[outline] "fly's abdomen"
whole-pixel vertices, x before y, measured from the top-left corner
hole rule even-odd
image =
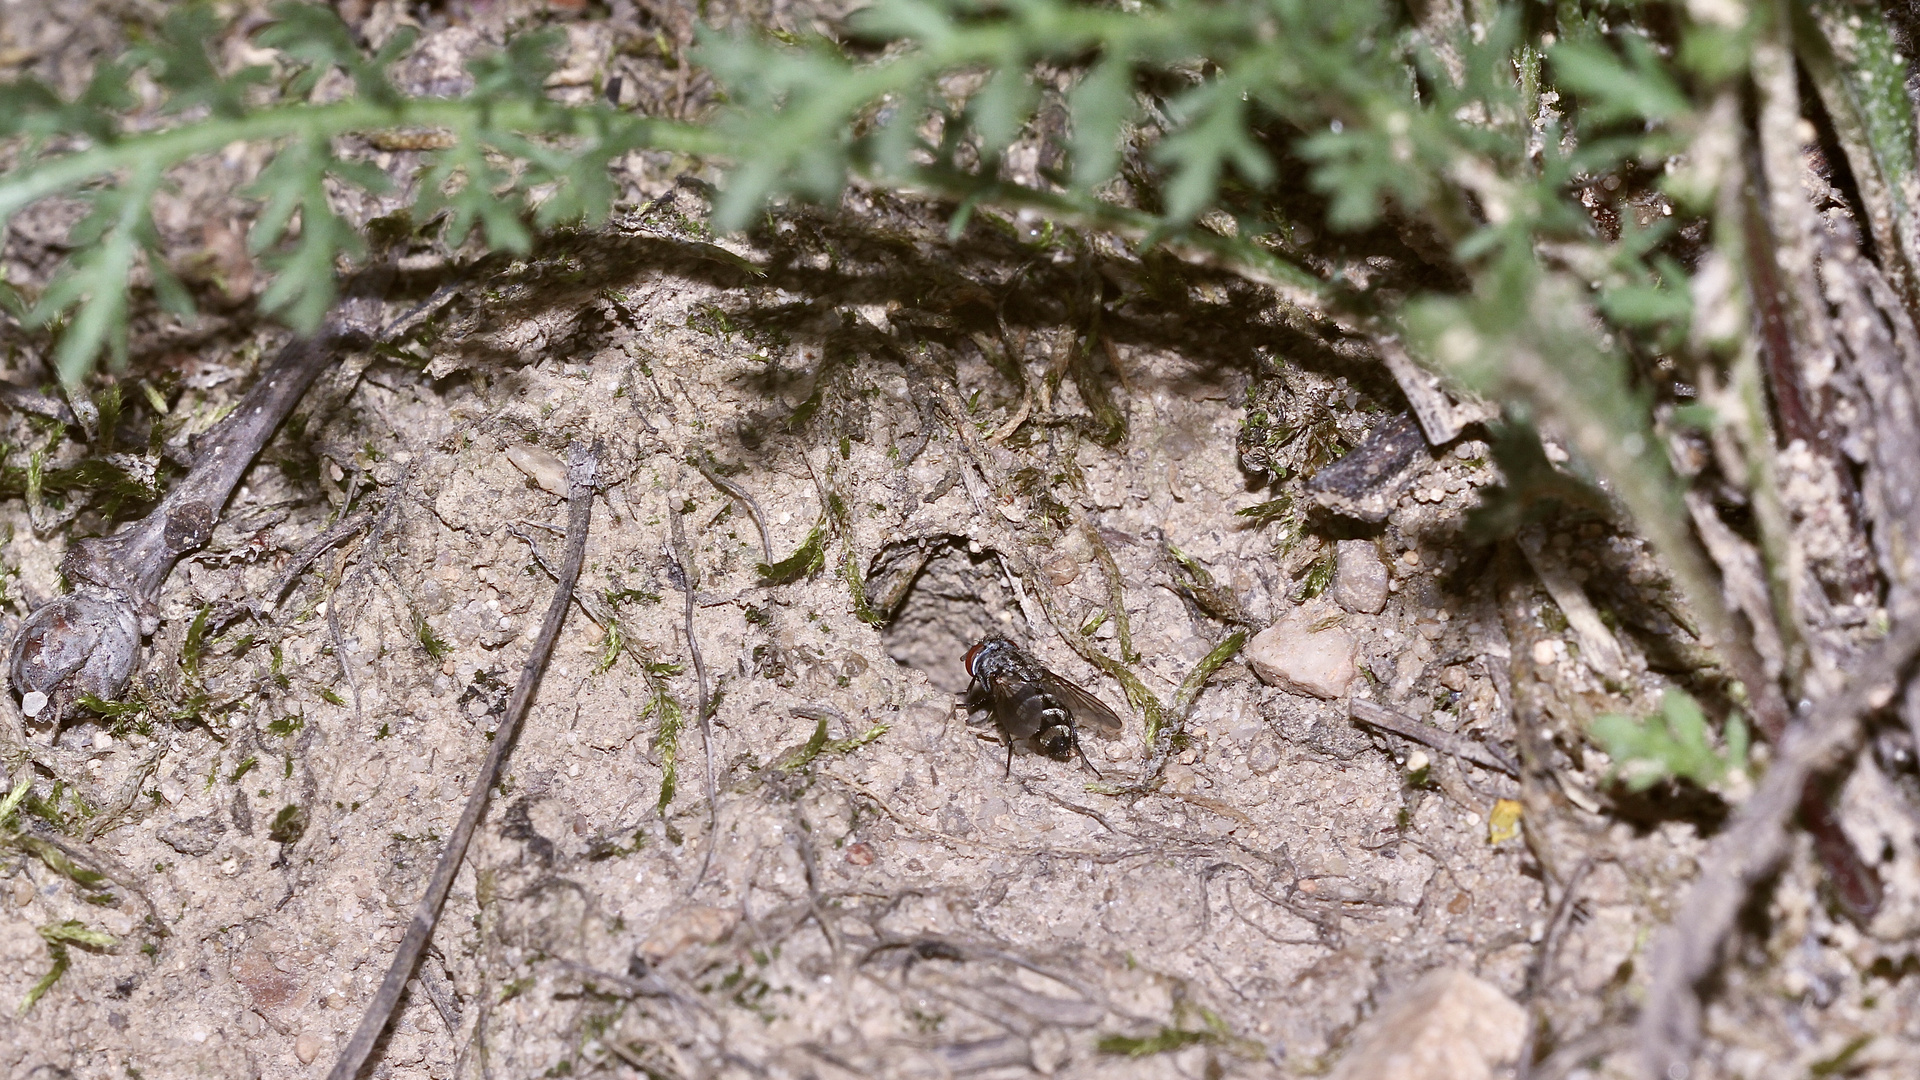
[[[1031,739],[1050,728],[1069,723],[1070,718],[1066,709],[1038,683],[1023,684],[1013,695],[1015,703],[1008,725],[1010,735],[1017,739]]]

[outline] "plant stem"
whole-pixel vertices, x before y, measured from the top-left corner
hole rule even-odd
[[[433,934],[442,907],[510,749],[548,661],[572,599],[573,590],[583,564],[597,474],[598,451],[576,444],[570,454],[567,547],[555,592],[483,764],[472,785],[467,803],[443,850],[433,876],[409,923],[408,930],[367,1012],[329,1074],[329,1080],[354,1080],[389,1020],[405,986]]]

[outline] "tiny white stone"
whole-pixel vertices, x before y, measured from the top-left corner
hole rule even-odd
[[[21,698],[21,712],[29,718],[36,718],[45,708],[48,703],[48,697],[45,693],[38,691],[30,691]]]
[[[1408,754],[1405,763],[1405,769],[1407,773],[1414,774],[1429,767],[1431,763],[1429,756],[1425,751],[1415,750]]]
[[[564,497],[569,493],[569,486],[566,465],[558,456],[540,447],[526,444],[517,444],[506,447],[505,454],[511,464],[544,490],[552,494]]]
[[[1365,540],[1339,541],[1336,547],[1336,570],[1328,596],[1349,612],[1375,614],[1383,610],[1390,591],[1390,573],[1373,542]]]

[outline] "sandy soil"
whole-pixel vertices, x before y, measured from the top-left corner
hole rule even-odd
[[[1123,251],[984,215],[954,243],[937,208],[856,193],[833,211],[790,210],[752,241],[709,236],[705,200],[669,160],[634,159],[626,208],[602,233],[557,237],[530,259],[480,263],[431,330],[387,356],[349,358],[250,472],[210,547],[174,573],[129,714],[48,730],[10,712],[9,725],[35,747],[33,822],[107,877],[89,883],[22,847],[0,864],[0,1072],[8,1075],[310,1077],[326,1070],[381,976],[474,774],[548,599],[565,514],[552,472],[572,441],[600,443],[604,476],[580,587],[618,619],[575,608],[426,958],[373,1076],[1256,1076],[1324,1074],[1384,1000],[1436,967],[1466,971],[1533,1009],[1549,1048],[1632,1013],[1651,933],[1668,915],[1715,814],[1677,796],[1623,802],[1581,727],[1597,712],[1651,710],[1677,630],[1660,573],[1637,541],[1595,521],[1548,525],[1534,539],[1618,616],[1624,668],[1609,686],[1544,591],[1503,590],[1513,556],[1479,541],[1465,517],[1500,475],[1478,430],[1422,461],[1373,526],[1312,511],[1304,471],[1274,483],[1241,467],[1249,399],[1326,426],[1343,452],[1404,408],[1379,370],[1281,347],[1258,291],[1197,272],[1171,281]],[[1904,930],[1914,913],[1916,830],[1874,787],[1910,782],[1868,761],[1849,788],[1849,828],[1889,851],[1893,922],[1866,936],[1827,916],[1801,860],[1776,889],[1766,968],[1743,972],[1711,1022],[1713,1075],[1799,1076],[1870,1032],[1851,1066],[1892,1069],[1914,1013]],[[1235,659],[1199,693],[1156,791],[1116,795],[1149,761],[1143,710],[1072,647],[1075,634],[1128,668],[1160,706],[1234,625],[1200,602],[1180,557],[1205,569],[1254,631],[1282,621],[1341,636],[1355,667],[1349,692],[1511,752],[1516,671],[1541,700],[1557,777],[1529,786],[1353,724],[1346,704],[1264,684]],[[1086,745],[1094,768],[1005,750],[961,705],[964,651],[985,633],[1007,633],[1126,716],[1126,734]],[[240,307],[188,328],[154,321],[120,383],[140,436],[156,447],[206,429],[280,337]],[[110,527],[102,505],[1,502],[8,627],[58,588],[66,544]],[[1383,611],[1346,610],[1324,592],[1341,539],[1372,544],[1392,581]],[[255,163],[241,155],[182,185],[182,243],[218,256],[228,231],[210,205]],[[369,528],[317,561],[270,614],[236,614],[331,524],[371,510]],[[104,934],[23,1017],[12,1009],[53,964],[43,929],[72,920]],[[96,451],[47,422],[7,417],[9,468],[39,448],[55,467]],[[419,79],[482,47],[496,23],[430,33]],[[446,253],[419,244],[396,313],[451,274]],[[789,584],[768,584],[758,565],[790,557],[818,533],[819,566]],[[604,24],[576,24],[569,64],[609,63]],[[693,606],[668,567],[674,516],[691,539]],[[19,281],[63,208],[47,207],[12,253]],[[643,106],[673,91],[657,64],[627,75]],[[702,466],[752,497],[771,540],[771,561],[747,505],[711,482]],[[1524,804],[1525,832],[1494,827],[1506,799]],[[11,357],[9,378],[38,379],[38,353]],[[200,612],[237,615],[217,632],[194,630]],[[1294,508],[1265,518],[1237,513],[1282,498]],[[1567,880],[1579,902],[1552,919]],[[710,744],[695,711],[712,698]]]

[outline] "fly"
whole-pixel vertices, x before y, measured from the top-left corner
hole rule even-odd
[[[1125,727],[1120,717],[1092,693],[1052,671],[1003,636],[987,636],[969,650],[963,663],[972,680],[968,695],[969,707],[989,711],[1008,748],[1007,768],[1009,775],[1015,742],[1028,741],[1046,755],[1063,762],[1076,752],[1089,768],[1099,775],[1080,746],[1079,727],[1084,726],[1107,738],[1117,737]]]

